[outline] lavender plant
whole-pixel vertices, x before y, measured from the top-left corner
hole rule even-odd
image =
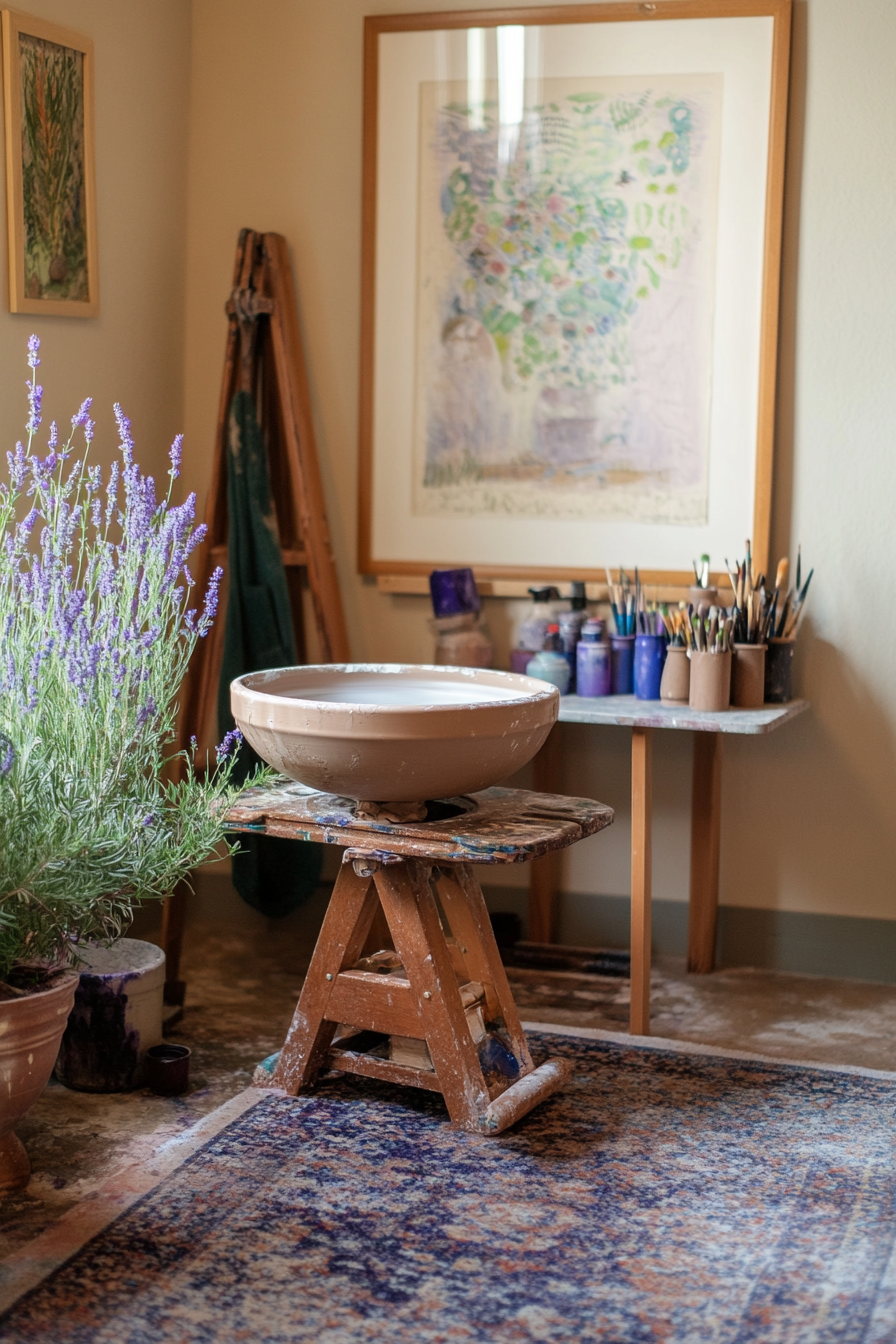
[[[214,571],[201,609],[190,605],[194,583],[187,560],[206,530],[195,524],[195,495],[179,505],[172,503],[172,488],[181,467],[181,436],[171,445],[168,490],[160,503],[153,480],[136,465],[129,421],[116,404],[120,457],[106,477],[88,460],[94,430],[88,399],[75,414],[65,443],[52,423],[45,457],[33,450],[41,418],[42,387],[37,383],[39,341],[33,335],[28,343],[29,413],[26,442],[8,454],[8,480],[0,484],[0,922],[0,980],[17,961],[63,963],[76,957],[78,943],[87,938],[110,940],[122,934],[140,900],[165,897],[188,871],[222,845],[222,813],[238,790],[230,781],[236,737],[229,733],[210,769],[197,770],[196,747],[173,756],[178,691],[196,641],[209,632],[215,613],[222,570]],[[85,448],[76,454],[73,444],[80,435]]]

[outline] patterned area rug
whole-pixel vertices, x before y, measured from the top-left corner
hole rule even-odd
[[[572,1036],[531,1036],[537,1054],[563,1054],[575,1064],[570,1084],[507,1134],[487,1140],[450,1129],[439,1097],[348,1077],[324,1083],[312,1097],[292,1099],[271,1093],[228,1125],[0,1320],[0,1340],[62,1344],[176,1344],[211,1341],[426,1344],[610,1341],[617,1344],[888,1342],[896,1338],[896,1083],[891,1078],[625,1045]]]

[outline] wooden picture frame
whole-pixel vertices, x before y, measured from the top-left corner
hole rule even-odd
[[[13,11],[2,10],[2,31],[6,144],[10,311],[35,315],[95,317],[99,312],[96,228],[94,140],[94,49],[92,40],[61,26]]]
[[[706,550],[721,573],[723,556],[738,554],[748,534],[760,569],[768,567],[791,0],[657,0],[653,3],[605,3],[431,14],[374,15],[365,19],[358,564],[361,573],[412,579],[440,566],[470,564],[481,579],[603,580],[605,567],[638,565],[647,583],[671,585],[693,582],[689,561]],[[685,441],[701,471],[699,490],[676,494],[658,466],[629,473],[597,467],[588,501],[565,463],[556,471],[520,457],[511,467],[491,467],[502,479],[531,470],[537,480],[526,495],[507,484],[505,497],[531,517],[490,499],[482,470],[468,491],[459,466],[439,475],[429,458],[433,436],[427,359],[442,358],[450,326],[436,300],[428,298],[434,256],[448,256],[444,239],[425,221],[438,214],[447,179],[439,178],[440,126],[463,124],[454,143],[468,145],[475,129],[488,134],[499,164],[504,126],[500,87],[486,70],[498,68],[513,31],[524,35],[527,91],[530,45],[541,52],[540,87],[519,96],[514,172],[530,115],[547,125],[550,90],[571,88],[573,78],[606,108],[643,85],[656,89],[655,107],[667,108],[680,87],[698,110],[705,101],[703,144],[718,136],[717,178],[704,168],[705,216],[701,247],[714,229],[714,249],[704,268],[713,292],[701,309],[707,356],[703,371],[705,450]],[[463,321],[470,358],[495,361],[506,356],[487,348],[481,298],[474,318],[455,296],[453,327]],[[564,516],[561,508],[602,508],[611,497],[625,508],[668,509],[655,518]],[[468,289],[479,284],[470,259],[456,248],[452,260]],[[482,231],[487,217],[467,192],[464,208]],[[549,506],[561,512],[542,516],[541,475],[551,478]],[[654,174],[670,135],[650,140]],[[457,94],[466,69],[467,90],[482,79],[480,98]],[[689,514],[682,524],[672,513],[686,497]],[[627,240],[630,248],[657,246],[641,236]],[[455,455],[464,430],[453,425]],[[587,74],[588,51],[601,53]],[[474,40],[486,54],[474,60]],[[460,291],[451,279],[444,296]]]

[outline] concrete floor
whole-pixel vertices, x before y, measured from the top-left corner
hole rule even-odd
[[[0,1203],[0,1258],[30,1240],[124,1165],[140,1160],[165,1140],[249,1085],[256,1064],[281,1046],[300,989],[326,899],[324,895],[284,921],[268,921],[243,908],[233,923],[220,918],[209,899],[199,905],[188,926],[182,972],[188,984],[186,1008],[168,1036],[192,1047],[192,1088],[183,1098],[159,1098],[146,1091],[101,1096],[72,1092],[53,1081],[18,1131],[32,1158],[33,1176],[27,1190]],[[652,1030],[655,1035],[791,1059],[896,1070],[896,986],[731,969],[706,976],[689,976],[677,959],[660,959],[652,977]],[[509,975],[524,1020],[624,1031],[628,1022],[628,981],[558,972],[512,970]],[[153,925],[145,922],[133,935],[153,937]]]

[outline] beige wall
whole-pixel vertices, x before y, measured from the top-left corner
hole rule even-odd
[[[99,264],[101,311],[98,319],[41,318],[8,313],[5,206],[0,221],[2,244],[0,319],[0,415],[5,451],[21,434],[24,421],[24,344],[33,330],[41,337],[46,416],[66,424],[85,396],[92,395],[98,428],[96,454],[107,462],[115,451],[113,402],[120,401],[131,417],[141,465],[161,476],[168,467],[164,459],[172,437],[183,427],[183,300],[185,267],[187,127],[189,110],[190,12],[183,0],[153,0],[152,5],[123,0],[35,0],[20,7],[48,21],[59,23],[94,38],[96,59],[96,140]]]
[[[892,0],[802,0],[796,14],[774,530],[776,554],[802,540],[805,557],[819,569],[798,654],[800,687],[813,701],[812,715],[770,739],[735,739],[726,744],[721,899],[735,905],[894,918],[896,776],[896,627],[886,608],[896,470],[893,427],[896,422],[896,270],[892,267],[893,174],[889,171],[896,134],[896,89],[892,77],[896,13]],[[194,485],[205,487],[226,328],[222,314],[239,227],[284,232],[293,249],[326,494],[355,657],[428,659],[427,604],[418,599],[384,597],[355,573],[355,534],[361,158],[362,22],[365,13],[466,8],[449,0],[385,0],[193,0],[186,351],[186,419]],[[628,889],[627,740],[620,730],[566,728],[566,790],[599,796],[619,809],[618,824],[609,833],[568,852],[566,889],[616,894]],[[690,749],[687,734],[658,734],[656,757],[655,892],[660,898],[686,899]],[[493,603],[490,617],[503,630],[507,614]],[[732,557],[744,539],[731,538]]]

